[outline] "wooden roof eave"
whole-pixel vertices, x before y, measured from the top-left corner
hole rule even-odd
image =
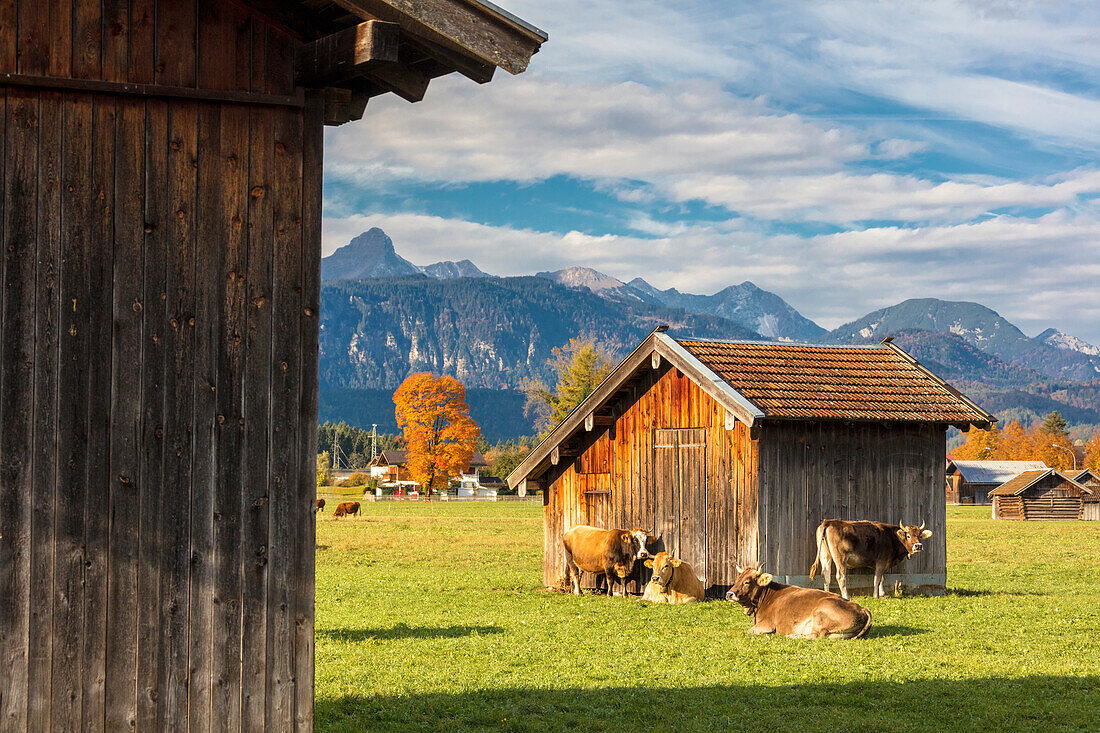
[[[584,400],[535,447],[524,461],[515,468],[506,478],[509,488],[513,489],[532,475],[539,475],[549,467],[550,456],[553,449],[573,435],[579,428],[583,428],[585,418],[605,403],[625,380],[643,365],[653,351],[653,341],[658,329],[668,329],[664,326],[658,326],[647,338],[616,366],[588,397]]]
[[[427,44],[467,58],[474,67],[478,62],[502,68],[512,74],[522,73],[527,67],[531,58],[548,38],[547,34],[490,3],[473,0],[334,0],[335,4],[363,20],[376,19],[397,23],[407,33]],[[489,81],[475,73],[474,81]],[[462,68],[458,72],[468,75]]]
[[[552,451],[584,428],[586,418],[598,410],[618,391],[619,387],[650,360],[653,354],[658,354],[691,378],[701,389],[721,404],[736,419],[751,427],[756,419],[764,417],[764,413],[726,383],[666,334],[667,326],[658,326],[640,345],[618,364],[596,389],[541,441],[525,460],[507,476],[508,487],[513,489],[521,482],[534,475],[540,475],[550,468]]]
[[[713,371],[666,333],[654,333],[655,343],[655,350],[692,379],[701,389],[718,402],[736,419],[751,428],[757,419],[764,418],[766,414]]]

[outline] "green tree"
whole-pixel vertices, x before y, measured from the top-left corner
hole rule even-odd
[[[530,452],[530,447],[511,443],[504,445],[499,444],[488,451],[485,455],[490,464],[490,474],[504,480],[527,456]]]
[[[590,338],[572,338],[567,345],[554,348],[548,364],[549,371],[555,375],[556,385],[552,390],[539,380],[525,380],[524,391],[527,396],[526,409],[528,414],[538,417],[536,425],[543,437],[554,428],[594,390],[612,370],[617,362],[613,353]]]
[[[331,463],[329,451],[324,451],[317,455],[317,486],[328,486],[332,484]]]
[[[1059,412],[1055,411],[1047,415],[1044,420],[1042,426],[1043,431],[1053,436],[1063,436],[1067,434],[1068,428],[1068,422],[1061,416]]]

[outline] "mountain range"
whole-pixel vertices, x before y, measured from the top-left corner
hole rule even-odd
[[[447,279],[461,277],[489,277],[468,259],[457,261],[443,261],[420,267],[397,255],[391,238],[380,228],[375,227],[357,236],[321,261],[321,279],[346,278],[359,279],[424,274],[437,279]]]
[[[500,406],[515,411],[515,393],[528,379],[549,379],[546,366],[552,350],[576,336],[590,336],[620,354],[634,347],[656,324],[667,323],[674,335],[715,338],[850,343],[877,342],[888,335],[927,366],[997,414],[1026,422],[1057,409],[1073,423],[1100,423],[1100,348],[1051,328],[1032,338],[994,311],[978,303],[923,298],[909,300],[873,312],[829,332],[778,296],[747,281],[707,295],[660,289],[638,277],[628,283],[590,268],[576,267],[518,277],[492,277],[468,260],[417,266],[397,254],[391,239],[376,227],[360,235],[322,260],[321,391],[369,390],[389,394],[410,373],[424,370],[450,374],[479,392],[478,402],[492,404],[492,390],[503,390]],[[501,422],[514,431],[523,419]],[[357,415],[327,415],[355,422]],[[329,400],[332,406],[350,402],[344,398]]]

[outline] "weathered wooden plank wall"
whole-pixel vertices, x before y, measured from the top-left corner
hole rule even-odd
[[[774,422],[761,427],[760,506],[760,551],[763,560],[773,575],[804,578],[816,557],[815,528],[824,518],[863,519],[893,523],[925,523],[933,533],[924,550],[893,571],[899,574],[927,576],[946,574],[945,508],[941,470],[945,456],[944,428],[936,425],[824,422]],[[852,587],[870,586],[870,580],[861,572],[852,574]]]
[[[660,370],[647,372],[615,409],[616,422],[595,437],[579,458],[550,477],[544,509],[544,582],[552,587],[564,573],[560,535],[571,526],[582,523],[629,528],[638,527],[663,535],[656,549],[670,551],[692,563],[710,585],[731,585],[737,564],[756,561],[756,469],[754,445],[747,428],[739,423],[731,431],[725,428],[725,410],[686,377],[665,365]],[[638,564],[628,591],[640,593],[650,573]],[[601,466],[607,454],[607,473],[583,473],[583,469]],[[608,501],[606,514],[589,509],[595,502]],[[585,587],[596,587],[597,579],[586,575]],[[611,494],[591,493],[606,485]]]
[[[0,705],[0,729],[311,729],[313,710],[313,462],[316,415],[322,116],[318,100],[307,96],[305,108],[118,96],[0,85],[0,144],[7,165],[0,179],[0,284]],[[55,1],[20,0],[0,6],[0,72],[290,94],[293,39],[235,3]]]

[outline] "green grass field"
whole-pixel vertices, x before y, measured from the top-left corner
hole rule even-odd
[[[993,523],[988,508],[948,508],[948,595],[940,597],[856,598],[873,612],[875,625],[867,640],[813,641],[746,635],[751,622],[734,603],[718,601],[682,606],[651,605],[628,599],[556,594],[541,589],[541,505],[520,503],[365,503],[363,518],[337,521],[322,515],[317,529],[316,726],[319,731],[408,730],[885,730],[1100,730],[1100,523]]]

